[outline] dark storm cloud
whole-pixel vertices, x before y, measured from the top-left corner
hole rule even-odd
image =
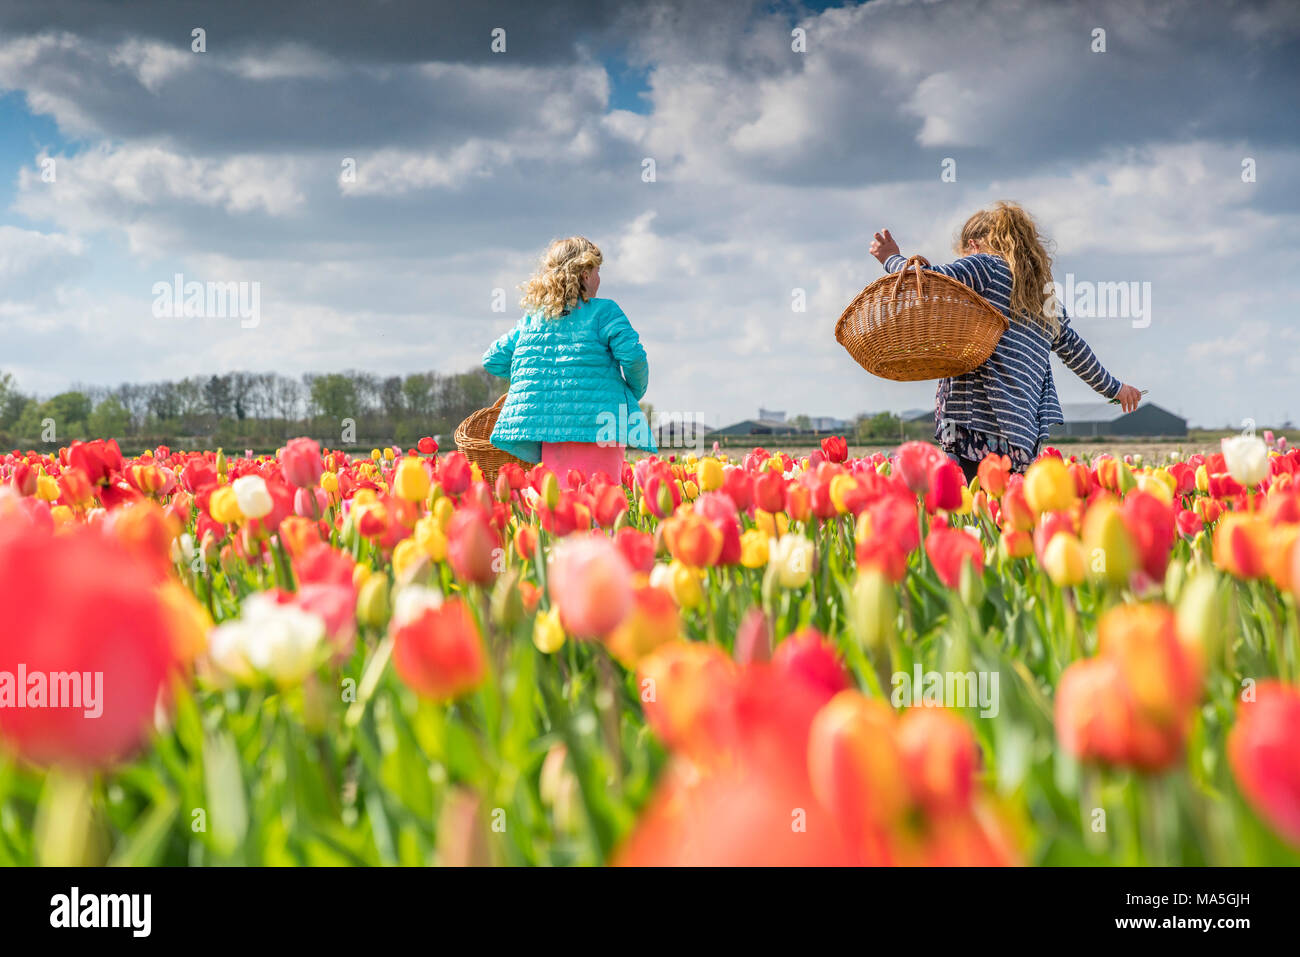
[[[288,43],[300,44],[344,60],[364,64],[393,64],[438,61],[487,63],[493,57],[488,46],[492,29],[506,28],[510,57],[526,63],[551,63],[568,60],[579,40],[597,38],[617,19],[622,5],[612,0],[516,0],[512,2],[432,2],[425,0],[143,0],[121,3],[93,0],[8,0],[0,6],[0,36],[34,35],[52,30],[113,43],[130,38],[151,40],[189,50],[191,29],[205,28],[210,52],[245,53]]]

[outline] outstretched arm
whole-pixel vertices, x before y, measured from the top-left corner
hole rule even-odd
[[[1140,392],[1132,386],[1124,384],[1104,368],[1092,350],[1079,334],[1069,324],[1068,316],[1063,311],[1056,337],[1051,347],[1060,357],[1065,365],[1089,386],[1108,399],[1118,399],[1124,412],[1132,412],[1140,402]]]
[[[509,378],[515,348],[520,328],[516,326],[496,340],[483,356],[482,365],[486,371],[501,378]]]

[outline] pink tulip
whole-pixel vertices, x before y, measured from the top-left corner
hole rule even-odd
[[[631,610],[633,599],[632,571],[618,546],[603,534],[578,535],[564,539],[556,547],[548,568],[549,595],[559,610],[561,622],[569,633],[580,638],[595,638],[607,635],[619,625]]]

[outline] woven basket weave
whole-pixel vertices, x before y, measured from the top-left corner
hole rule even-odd
[[[888,275],[869,284],[844,311],[836,325],[835,338],[864,369],[875,375],[895,381],[913,381],[961,375],[976,368],[987,360],[1010,323],[1001,312],[963,283],[937,272],[923,269],[930,264],[923,256],[911,256],[897,275]],[[911,269],[916,282],[907,281]]]
[[[525,469],[531,468],[533,463],[526,462],[495,447],[489,440],[507,396],[503,394],[492,406],[473,412],[458,425],[454,432],[454,440],[457,447],[473,463],[477,464],[489,484],[494,483],[500,467],[509,462],[515,462]]]

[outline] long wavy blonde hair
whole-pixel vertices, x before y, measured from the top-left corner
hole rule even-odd
[[[992,209],[978,211],[968,219],[962,228],[955,250],[960,255],[969,254],[969,241],[977,241],[987,252],[1002,256],[1008,262],[1013,280],[1010,307],[1014,317],[1038,327],[1050,338],[1055,338],[1060,326],[1060,319],[1052,289],[1052,258],[1034,220],[1024,209],[1014,202],[998,201]]]
[[[582,281],[586,272],[602,265],[603,257],[598,247],[585,237],[577,236],[553,241],[549,246],[535,274],[520,287],[523,291],[521,306],[529,312],[537,311],[547,319],[556,318],[575,307],[579,301],[585,302],[589,299]]]

